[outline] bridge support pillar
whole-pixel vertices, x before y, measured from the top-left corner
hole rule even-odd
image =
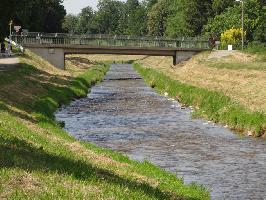
[[[30,50],[34,53],[38,55],[49,62],[51,64],[57,68],[64,70],[65,68],[65,53],[63,48],[27,48]]]
[[[176,51],[174,56],[173,57],[173,64],[174,66],[178,64],[183,61],[189,60],[191,58],[196,54],[199,52],[193,51]]]

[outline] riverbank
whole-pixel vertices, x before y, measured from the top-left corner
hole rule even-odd
[[[183,62],[172,68],[172,57],[148,57],[135,62],[138,63],[145,67],[155,69],[161,72],[175,80],[197,87],[209,89],[210,90],[219,92],[231,98],[235,102],[240,104],[250,111],[261,111],[266,112],[266,73],[265,68],[266,62],[262,60],[260,56],[252,54],[243,53],[237,51],[228,56],[222,57],[211,56],[217,52],[204,52],[195,56],[187,62]]]
[[[73,99],[86,96],[89,88],[102,79],[108,68],[104,63],[95,62],[91,63],[87,59],[71,61],[67,67],[67,71],[58,70],[40,58],[29,52],[20,58],[21,66],[11,71],[0,73],[0,94],[1,100],[0,105],[1,109],[0,122],[0,199],[7,199],[115,199],[209,199],[209,193],[203,188],[194,184],[190,185],[184,185],[182,180],[154,166],[147,162],[141,163],[130,160],[126,157],[112,151],[105,150],[94,145],[77,141],[60,128],[63,124],[58,123],[54,120],[53,113],[60,105],[69,103]]]
[[[136,61],[145,68],[137,67],[137,68],[151,86],[156,88],[161,93],[167,92],[171,96],[179,99],[182,103],[193,106],[196,110],[193,116],[202,117],[215,122],[219,122],[245,135],[264,136],[266,129],[266,114],[265,116],[266,106],[265,102],[266,94],[266,83],[265,60],[258,55],[238,52],[234,52],[229,55],[219,55],[224,52],[204,52],[194,57],[190,60],[182,63],[172,68],[170,58],[164,57],[149,57]]]

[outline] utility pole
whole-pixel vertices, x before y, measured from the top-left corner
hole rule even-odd
[[[241,19],[242,23],[242,51],[244,48],[244,0],[237,0],[235,0],[239,2],[240,1],[241,3],[242,11],[242,15]]]
[[[242,52],[244,48],[244,0],[242,0]]]

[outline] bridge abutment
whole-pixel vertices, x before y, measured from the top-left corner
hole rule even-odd
[[[180,62],[188,60],[194,56],[196,54],[200,52],[196,51],[176,51],[174,56],[173,57],[173,64],[174,66],[180,63]]]
[[[65,69],[65,53],[63,48],[35,48],[37,47],[31,48],[32,47],[28,48],[28,49],[41,57],[46,60],[51,64],[56,67],[63,70]]]

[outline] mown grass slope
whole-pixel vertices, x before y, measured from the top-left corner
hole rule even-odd
[[[231,98],[235,102],[252,111],[266,112],[266,80],[265,61],[261,60],[261,55],[255,54],[245,53],[237,51],[230,55],[224,57],[220,57],[218,52],[218,57],[211,55],[216,54],[215,50],[214,52],[204,52],[195,56],[191,60],[181,63],[173,68],[172,63],[172,57],[149,57],[136,62],[145,67],[156,69],[173,79],[197,87],[219,92]]]
[[[75,98],[86,96],[88,88],[102,79],[108,67],[102,63],[92,63],[95,65],[85,65],[80,68],[76,66],[76,70],[66,71],[58,70],[28,51],[21,59],[21,66],[14,70],[0,73],[0,199],[209,199],[209,193],[202,187],[195,184],[189,185],[184,185],[182,180],[146,162],[142,163],[132,161],[120,154],[100,148],[94,145],[76,140],[61,129],[59,124],[53,119],[53,113],[60,105],[65,104]]]
[[[165,93],[181,102],[186,106],[191,105],[195,108],[194,117],[202,117],[206,119],[211,120],[216,123],[220,122],[226,124],[232,129],[245,134],[252,134],[255,136],[263,136],[266,132],[266,114],[262,112],[254,112],[235,102],[229,97],[217,91],[212,91],[208,89],[196,87],[173,79],[165,74],[154,69],[150,68],[145,68],[138,64],[135,64],[135,67],[149,85],[154,88],[160,93],[164,94]]]

